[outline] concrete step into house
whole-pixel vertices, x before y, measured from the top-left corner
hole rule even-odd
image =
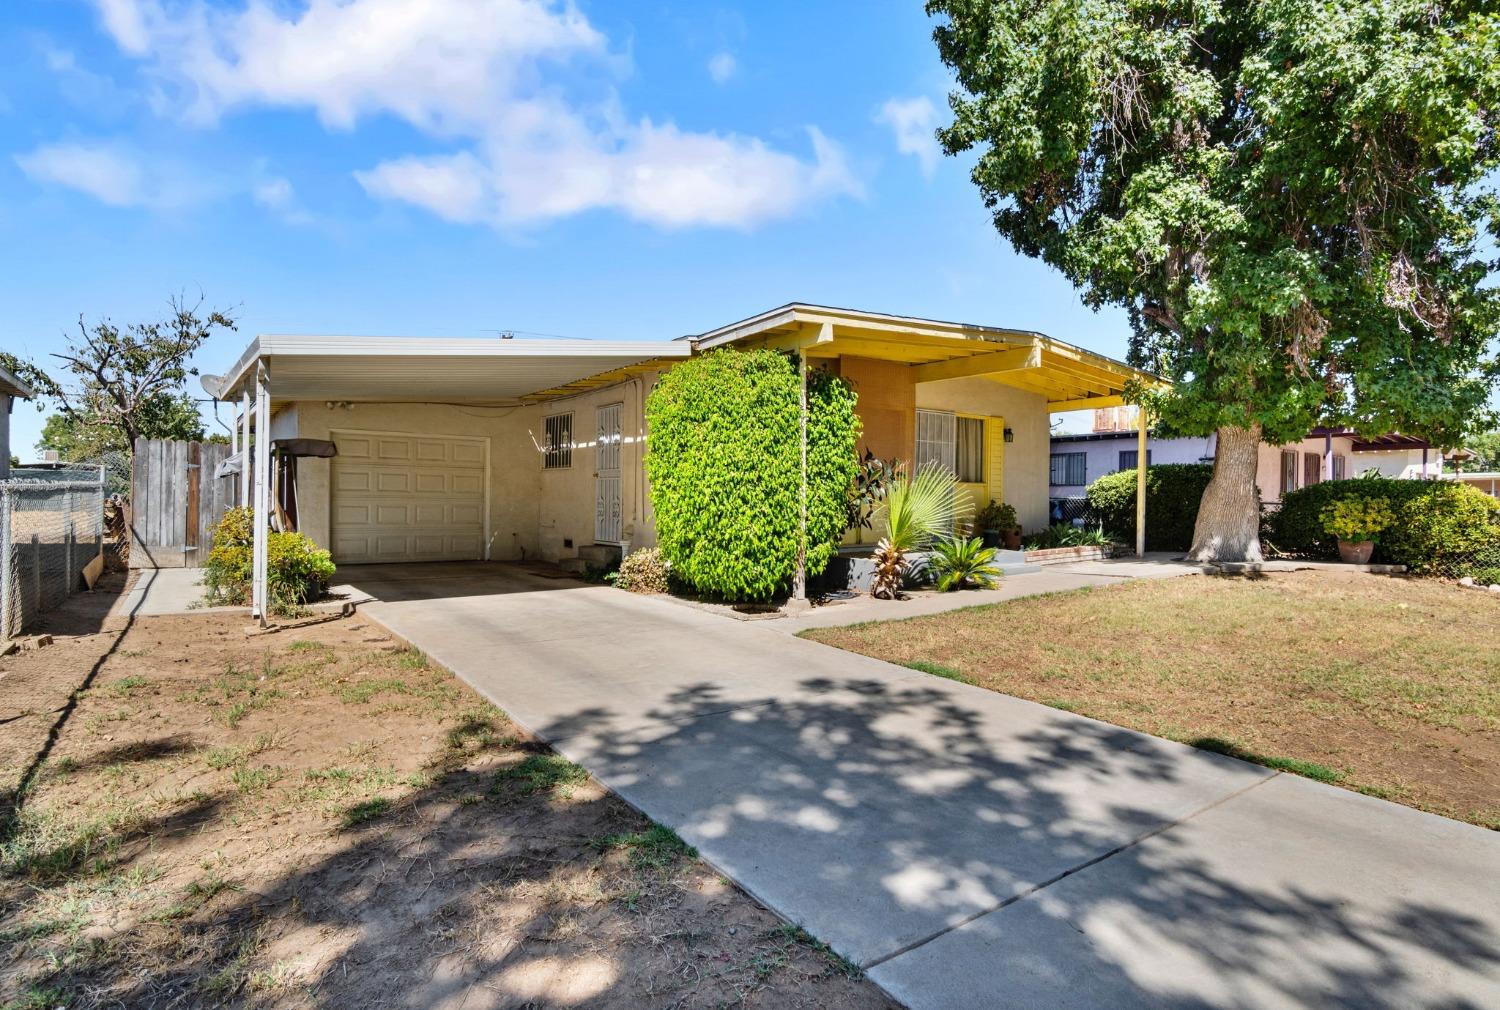
[[[585,574],[591,569],[598,571],[617,568],[621,560],[621,549],[618,545],[598,544],[579,546],[576,557],[563,559],[558,562],[559,567],[568,572],[575,574]]]
[[[604,544],[583,545],[577,549],[578,558],[597,568],[612,568],[618,566],[622,558],[621,549],[618,545]]]

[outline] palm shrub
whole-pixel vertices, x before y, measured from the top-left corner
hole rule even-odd
[[[938,539],[951,533],[958,515],[967,509],[967,496],[952,474],[942,467],[930,465],[922,468],[913,476],[898,475],[887,488],[882,510],[885,531],[872,556],[875,569],[871,593],[881,599],[896,599],[906,579],[915,573],[909,556],[930,546]]]
[[[934,576],[936,589],[943,592],[967,588],[993,588],[1003,573],[994,563],[995,549],[984,546],[981,538],[952,537],[937,540],[933,545],[933,552],[928,561],[928,567]]]

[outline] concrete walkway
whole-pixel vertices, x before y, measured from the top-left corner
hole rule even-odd
[[[911,592],[906,599],[895,601],[881,600],[865,595],[771,622],[775,630],[793,634],[809,628],[847,625],[869,621],[907,618],[1000,602],[1017,598],[1115,584],[1134,579],[1158,579],[1203,574],[1203,566],[1174,560],[1182,553],[1149,552],[1144,556],[1068,563],[1041,567],[1039,571],[1002,578],[995,589],[940,593],[930,589]]]
[[[378,600],[360,609],[464,678],[511,715],[650,816],[679,830],[705,857],[762,901],[868,969],[877,982],[913,1008],[1068,1007],[1480,1007],[1500,1005],[1500,834],[794,638],[770,622],[744,622],[614,590],[472,565],[346,570],[355,586]]]

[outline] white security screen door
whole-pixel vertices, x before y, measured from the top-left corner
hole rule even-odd
[[[622,538],[621,423],[621,404],[616,403],[597,408],[596,414],[596,502],[595,543],[620,543]]]

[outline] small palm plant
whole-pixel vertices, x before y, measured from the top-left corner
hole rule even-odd
[[[995,550],[984,546],[981,538],[954,537],[935,541],[929,565],[935,577],[936,588],[942,592],[968,588],[993,588],[1003,573],[994,563]]]
[[[882,509],[885,531],[872,556],[875,569],[871,591],[873,596],[883,599],[898,599],[904,581],[912,573],[909,555],[927,547],[940,537],[949,535],[958,514],[966,508],[966,496],[953,475],[942,467],[930,465],[920,469],[914,476],[900,475],[887,486]]]

